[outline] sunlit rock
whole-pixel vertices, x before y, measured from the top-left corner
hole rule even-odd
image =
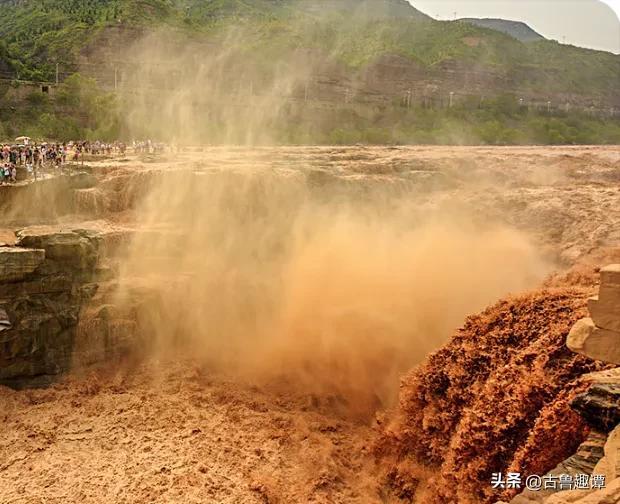
[[[620,332],[620,297],[608,299],[599,299],[599,295],[588,299],[588,308],[592,319],[596,326],[613,331]]]
[[[591,318],[585,318],[578,321],[572,328],[568,336],[566,344],[569,348],[575,352],[601,361],[620,364],[620,332],[612,331],[597,327]]]

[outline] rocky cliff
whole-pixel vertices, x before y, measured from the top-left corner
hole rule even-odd
[[[25,229],[18,234],[17,247],[0,247],[0,304],[4,318],[4,325],[0,333],[0,383],[14,386],[37,385],[44,384],[60,373],[69,369],[81,306],[91,298],[96,290],[96,272],[99,242],[97,238],[85,231],[48,233]]]
[[[110,245],[110,237],[98,232],[81,229],[59,230],[32,227],[18,231],[16,245],[0,247],[0,384],[18,387],[46,385],[76,365],[90,364],[120,355],[137,341],[137,313],[130,297],[126,296],[119,303],[115,298],[114,284],[109,283],[112,273],[103,263]],[[144,301],[149,298],[141,291],[138,296]]]

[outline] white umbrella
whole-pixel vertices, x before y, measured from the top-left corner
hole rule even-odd
[[[14,140],[17,142],[23,143],[24,145],[28,145],[30,142],[30,137],[25,136],[22,136],[18,137]]]

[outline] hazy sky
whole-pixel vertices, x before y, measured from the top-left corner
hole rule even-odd
[[[620,54],[620,21],[612,9],[605,2],[594,0],[408,0],[415,7],[434,18],[453,19],[455,11],[458,17],[495,17],[523,21],[547,38],[563,41],[579,46],[605,50]],[[618,0],[610,0],[610,4],[619,4]]]

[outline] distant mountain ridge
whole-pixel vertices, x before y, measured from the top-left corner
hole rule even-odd
[[[524,43],[546,40],[546,38],[537,32],[524,22],[494,18],[462,18],[458,20],[461,21],[466,22],[482,28],[492,29],[508,35]]]
[[[368,16],[374,18],[393,18],[398,17],[413,18],[419,20],[431,20],[431,17],[417,9],[410,3],[406,0],[301,0],[297,0],[300,8],[319,13],[329,10],[347,10],[350,12],[363,12]]]

